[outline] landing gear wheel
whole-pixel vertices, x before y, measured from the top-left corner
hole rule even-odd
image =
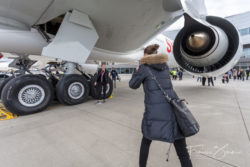
[[[91,95],[94,99],[98,99],[100,88],[97,87],[99,86],[94,86],[94,83],[96,80],[97,75],[96,75],[91,79],[90,83],[91,91]],[[105,99],[110,97],[112,95],[113,91],[113,83],[111,79],[109,77],[108,84],[109,82],[109,86],[108,86],[106,91],[106,95]]]
[[[56,86],[56,92],[57,98],[62,104],[69,105],[74,105],[82,103],[86,101],[89,95],[89,85],[87,81],[84,76],[75,74],[69,74],[71,75],[66,75],[60,80],[58,82]]]
[[[1,79],[0,84],[0,101],[1,99],[1,95],[3,88],[8,82],[14,78],[16,77],[12,76],[7,78]]]
[[[39,76],[33,75],[24,75],[17,77],[8,82],[4,87],[2,93],[2,100],[5,107],[11,112],[18,115],[24,115],[36,113],[42,111],[49,106],[50,103],[53,99],[53,89],[51,84],[44,78]]]

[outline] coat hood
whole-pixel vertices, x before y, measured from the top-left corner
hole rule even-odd
[[[165,54],[152,54],[154,55],[149,55],[144,57],[140,60],[140,64],[143,64],[148,65],[153,68],[157,70],[160,70],[161,71],[166,69],[167,68],[167,64],[166,64],[168,60],[168,56]]]

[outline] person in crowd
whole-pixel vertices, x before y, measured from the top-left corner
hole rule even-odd
[[[117,70],[116,72],[115,68],[112,68],[111,73],[112,80],[113,82],[114,88],[116,88],[116,81],[119,76],[118,75]]]
[[[222,82],[222,83],[226,83],[225,82],[229,83],[229,80],[228,73],[226,73],[223,75]]]
[[[214,86],[213,77],[208,77],[208,85],[209,87],[211,82],[212,86]]]
[[[241,74],[242,76],[241,72],[242,74],[242,69],[239,69],[237,75],[237,79],[240,80],[241,80]]]
[[[175,69],[172,71],[173,79],[174,80],[178,79],[177,78],[177,71]]]
[[[98,96],[98,100],[96,104],[106,103],[105,102],[106,96],[106,92],[107,88],[109,85],[109,73],[107,69],[106,68],[106,64],[104,63],[102,63],[101,68],[102,69],[98,70],[96,80],[94,83],[94,86],[97,86],[99,95]]]
[[[183,71],[181,70],[179,70],[178,73],[179,80],[182,80],[183,75]]]
[[[197,78],[197,82],[201,82],[202,81],[202,77],[198,76]]]
[[[205,86],[206,82],[206,77],[203,76],[202,79],[202,86]]]
[[[140,60],[140,64],[129,82],[130,88],[135,89],[139,88],[142,83],[145,94],[145,112],[142,123],[142,130],[143,136],[140,150],[139,167],[146,167],[149,151],[152,140],[156,140],[165,142],[174,143],[175,149],[179,158],[182,167],[192,167],[192,163],[188,152],[185,138],[182,134],[178,127],[177,122],[174,116],[174,112],[172,107],[170,103],[166,100],[162,92],[153,79],[151,73],[157,77],[155,78],[159,78],[159,83],[163,86],[164,90],[168,93],[171,98],[179,98],[173,89],[170,77],[170,72],[167,64],[168,56],[164,54],[157,54],[157,51],[160,45],[154,44],[156,45],[151,45],[145,48],[144,53],[144,57]]]
[[[234,67],[233,72],[233,77],[235,81],[237,78],[237,71]]]
[[[229,79],[231,79],[232,75],[232,70],[229,70],[228,73]]]
[[[250,73],[249,68],[247,68],[246,73],[246,80],[248,80],[249,76],[249,71]]]
[[[242,68],[241,73],[241,78],[243,82],[245,79],[246,74],[244,70]]]

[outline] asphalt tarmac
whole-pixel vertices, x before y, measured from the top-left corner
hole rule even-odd
[[[90,98],[86,103],[74,106],[64,106],[60,104],[54,104],[45,111],[37,114],[20,117],[10,120],[0,121],[0,166],[3,167],[138,167],[138,160],[140,144],[142,136],[141,131],[141,121],[144,110],[144,96],[142,88],[135,91],[129,88],[126,79],[117,84],[113,99],[108,99],[105,104],[95,105],[95,100]],[[188,147],[190,152],[194,167],[250,167],[250,81],[230,81],[229,84],[222,84],[220,78],[217,79],[214,87],[202,87],[201,84],[196,82],[196,79],[184,77],[184,81],[173,81],[174,86],[179,96],[186,99],[189,103],[189,107],[200,123],[201,129],[198,135],[187,139]],[[166,162],[166,154],[169,144],[155,141],[151,146],[148,164],[148,167],[180,167],[179,160],[173,147],[170,153],[170,161]]]

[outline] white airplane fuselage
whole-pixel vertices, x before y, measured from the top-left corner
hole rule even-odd
[[[156,38],[145,44],[145,46],[137,50],[132,52],[126,53],[113,52],[96,48],[94,48],[88,59],[89,60],[94,60],[107,61],[123,63],[138,63],[139,61],[143,56],[144,55],[143,50],[147,45],[156,44],[157,44],[160,46],[158,50],[158,53],[162,53],[168,55],[169,59],[168,64],[170,67],[178,67],[178,65],[175,60],[174,58],[173,51],[173,42],[169,39],[163,35],[159,34],[161,35],[156,36]]]

